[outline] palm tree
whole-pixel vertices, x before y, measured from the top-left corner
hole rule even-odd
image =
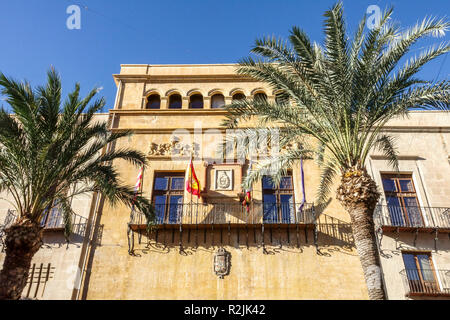
[[[406,116],[410,109],[448,109],[450,90],[449,82],[429,83],[416,77],[417,72],[428,62],[449,51],[449,45],[445,43],[425,49],[418,57],[410,58],[400,65],[400,61],[418,40],[431,35],[441,35],[450,27],[448,22],[434,18],[428,18],[406,30],[402,30],[391,21],[392,8],[385,11],[378,26],[365,33],[366,17],[361,20],[352,40],[347,36],[342,3],[338,2],[325,13],[324,31],[325,37],[323,46],[311,42],[306,33],[297,27],[291,29],[288,42],[280,38],[266,37],[257,40],[251,50],[254,56],[241,60],[236,72],[267,84],[278,94],[275,102],[257,98],[236,101],[225,107],[229,113],[223,125],[229,128],[247,128],[236,134],[241,145],[241,157],[248,156],[252,145],[260,143],[257,135],[251,133],[248,120],[253,120],[256,128],[280,129],[280,151],[279,157],[262,159],[244,179],[243,188],[247,189],[270,169],[273,181],[279,183],[286,170],[300,158],[316,158],[321,170],[320,186],[317,195],[319,203],[325,203],[335,179],[341,175],[336,197],[350,216],[355,244],[362,266],[370,299],[385,299],[383,284],[374,231],[373,212],[380,196],[376,184],[366,171],[365,164],[369,151],[378,149],[387,156],[392,166],[397,169],[397,156],[394,138],[381,131],[384,124],[395,117]]]
[[[140,152],[130,149],[115,150],[106,146],[129,134],[129,132],[112,133],[108,131],[107,123],[94,121],[94,114],[101,110],[105,103],[103,98],[90,103],[99,90],[94,88],[83,100],[79,95],[81,85],[77,84],[61,106],[61,80],[56,71],[52,68],[48,73],[47,85],[33,89],[28,82],[18,82],[0,73],[0,82],[1,92],[12,109],[14,114],[10,115],[2,106],[0,110],[0,192],[5,192],[10,195],[17,214],[17,220],[5,233],[6,255],[0,277],[0,299],[19,299],[26,283],[32,258],[42,245],[42,231],[41,222],[46,213],[56,206],[62,211],[66,236],[70,235],[72,210],[70,204],[73,197],[86,193],[97,192],[105,196],[113,205],[120,201],[129,206],[133,205],[150,219],[153,215],[151,204],[139,194],[135,194],[133,188],[122,183],[117,172],[112,165],[112,161],[120,159],[127,161],[136,166],[145,165],[145,155]]]

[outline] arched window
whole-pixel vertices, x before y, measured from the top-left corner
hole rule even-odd
[[[216,94],[211,97],[211,108],[222,108],[225,104],[225,100],[223,95],[221,94]]]
[[[246,98],[244,94],[242,93],[237,93],[232,96],[232,100],[242,100]]]
[[[267,95],[265,93],[259,92],[261,93],[257,93],[254,95],[254,99],[259,100],[267,100]]]
[[[191,109],[198,109],[203,108],[203,96],[200,94],[192,94],[194,95],[190,96],[189,107]]]
[[[182,100],[181,95],[177,94],[172,94],[169,98],[169,109],[181,109],[182,107]]]
[[[160,105],[161,101],[160,96],[157,94],[153,94],[149,96],[148,95],[147,100],[146,109],[160,109]]]

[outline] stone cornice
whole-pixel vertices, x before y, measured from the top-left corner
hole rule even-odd
[[[148,109],[127,109],[123,110],[119,109],[112,109],[108,111],[112,114],[121,115],[137,116],[144,115],[154,116],[157,115],[178,115],[182,116],[189,115],[226,115],[227,111],[220,109],[160,109],[154,110]]]
[[[111,130],[115,131],[119,131],[130,130],[137,133],[151,133],[156,134],[158,133],[165,134],[173,132],[173,131],[182,129],[192,133],[194,132],[194,128],[188,128],[176,127],[178,128],[172,127],[174,128],[115,128]],[[385,128],[381,131],[395,133],[401,132],[406,133],[437,133],[441,132],[446,133],[450,133],[450,127],[444,130],[437,128],[435,129],[431,128],[423,129],[425,128],[419,129],[408,129],[406,126],[402,131],[396,130],[392,130],[389,128]],[[214,129],[224,132],[226,132],[227,128],[217,127],[204,127],[203,130]],[[236,128],[239,129],[246,129],[244,128]]]
[[[145,134],[172,134],[175,130],[179,130],[181,129],[193,134],[194,132],[194,128],[114,128],[109,130],[113,131],[112,132],[131,131],[134,133]],[[212,129],[217,130],[223,133],[225,133],[227,129],[225,128],[212,127],[208,127],[206,128],[202,128],[203,131],[202,134],[208,134],[207,130]],[[177,134],[181,134],[183,133],[177,132]]]
[[[143,109],[128,109],[122,110],[110,109],[109,112],[111,114],[115,114],[119,116],[140,116],[144,115],[153,116],[163,115],[180,116],[188,116],[227,115],[227,111],[222,109],[178,109],[174,110],[166,109],[153,110]],[[399,133],[450,133],[450,126],[388,126],[383,127],[382,131],[386,132]],[[144,130],[142,129],[132,129],[135,130]]]
[[[396,126],[384,126],[381,131],[387,132],[400,133],[422,133],[420,132],[429,133],[450,133],[450,126]]]
[[[397,158],[399,160],[410,160],[414,161],[419,160],[425,160],[425,159],[419,156],[415,155],[398,155]],[[374,160],[389,160],[389,158],[385,155],[370,155],[370,158]]]
[[[155,75],[135,74],[137,75],[129,74],[114,74],[113,77],[117,85],[119,80],[126,82],[134,82],[157,83],[191,83],[196,82],[200,83],[229,82],[259,82],[255,80],[255,79],[236,74],[222,74],[200,75]]]

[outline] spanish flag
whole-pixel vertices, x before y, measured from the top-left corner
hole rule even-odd
[[[187,169],[186,182],[186,188],[188,192],[200,198],[200,183],[196,175],[192,161],[192,156],[191,158]]]

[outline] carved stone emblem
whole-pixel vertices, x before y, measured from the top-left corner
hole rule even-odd
[[[218,190],[232,190],[233,188],[233,170],[216,170],[215,173],[215,189]]]
[[[214,256],[214,271],[217,276],[222,280],[225,276],[229,274],[231,265],[230,260],[231,256],[229,252],[228,252],[222,247],[217,250]]]
[[[173,135],[169,143],[157,143],[151,142],[150,145],[148,155],[151,156],[190,156],[192,152],[194,156],[198,156],[198,152],[199,146],[195,142],[194,145],[184,144],[181,143],[179,138]]]

